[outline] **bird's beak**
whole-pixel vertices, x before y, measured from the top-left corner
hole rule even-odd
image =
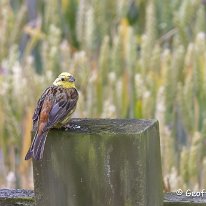
[[[72,76],[70,76],[68,80],[70,81],[68,82],[74,82],[75,80],[76,79]]]

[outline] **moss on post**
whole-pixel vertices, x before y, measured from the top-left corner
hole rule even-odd
[[[48,135],[43,161],[34,161],[34,171],[35,197],[37,206],[54,206],[58,205],[65,206],[71,205],[76,206],[83,206],[87,205],[94,206],[133,206],[137,205],[148,206],[159,206],[163,205],[162,187],[162,179],[158,122],[155,120],[139,120],[133,119],[129,120],[107,119],[72,119],[71,125],[77,128],[66,131],[64,129],[58,130],[51,130]]]
[[[0,189],[0,205],[3,206],[34,206],[34,195],[33,191],[29,190],[17,189]]]

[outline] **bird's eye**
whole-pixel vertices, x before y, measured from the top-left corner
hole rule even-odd
[[[66,79],[62,78],[61,77],[61,81],[64,81]]]

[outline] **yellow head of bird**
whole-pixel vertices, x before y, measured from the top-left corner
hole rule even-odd
[[[58,86],[62,86],[64,88],[75,88],[75,79],[71,74],[67,72],[62,72],[64,73],[61,73],[58,77],[53,83],[53,85]]]

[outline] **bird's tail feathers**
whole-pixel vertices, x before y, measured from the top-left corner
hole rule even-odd
[[[31,146],[28,151],[25,157],[25,160],[28,160],[33,157],[35,160],[39,160],[42,159],[43,155],[44,148],[46,140],[47,134],[48,132],[47,131],[45,132],[40,135],[39,135],[36,133],[32,142]]]
[[[35,160],[39,160],[42,159],[44,150],[44,146],[45,146],[46,139],[48,132],[46,132],[42,133],[39,137],[38,135],[38,139],[37,137],[36,140],[34,144],[33,153],[33,157]]]
[[[30,160],[28,159],[32,158],[33,154],[33,150],[34,144],[37,138],[37,131],[34,137],[31,145],[25,157],[25,160]]]

